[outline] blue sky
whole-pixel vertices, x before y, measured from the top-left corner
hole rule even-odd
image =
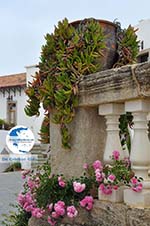
[[[76,20],[91,17],[98,19],[104,19],[112,21],[117,18],[122,23],[122,27],[126,27],[130,24],[134,25],[138,24],[138,21],[142,19],[150,19],[150,1],[148,0],[75,0],[74,1],[68,0],[0,0],[0,26],[1,30],[0,41],[0,75],[12,74],[26,71],[25,70],[24,66],[37,64],[39,60],[41,47],[45,43],[44,34],[53,32],[54,25],[57,25],[58,21],[63,19],[66,16],[70,22]]]

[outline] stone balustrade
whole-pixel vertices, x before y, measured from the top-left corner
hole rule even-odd
[[[112,202],[95,200],[94,209],[89,213],[80,211],[79,217],[72,221],[65,219],[60,225],[69,226],[74,225],[97,226],[101,225],[106,226],[134,226],[142,225],[149,226],[150,188],[150,142],[148,138],[147,127],[148,121],[150,117],[150,62],[136,65],[120,67],[122,68],[104,71],[94,74],[83,76],[80,82],[79,93],[79,106],[76,110],[76,114],[73,122],[69,125],[69,129],[72,135],[71,146],[71,150],[66,150],[62,148],[60,131],[58,125],[51,123],[50,126],[51,160],[52,172],[56,173],[61,173],[67,176],[80,176],[83,171],[82,167],[85,162],[90,163],[97,159],[110,163],[110,157],[114,149],[120,150],[122,159],[127,154],[121,147],[119,136],[119,117],[126,112],[132,112],[134,125],[134,135],[132,139],[130,156],[132,168],[137,176],[143,177],[143,191],[139,193],[134,192],[129,189],[125,189],[123,195],[124,203],[114,203],[119,200],[116,192],[110,201]],[[48,225],[47,219],[35,219],[33,216],[29,221],[29,226]]]
[[[119,117],[126,112],[132,112],[134,125],[134,134],[131,146],[131,158],[132,168],[137,176],[140,176],[144,178],[143,184],[144,188],[142,192],[137,194],[127,189],[125,192],[124,199],[125,203],[131,206],[140,207],[150,207],[150,177],[148,173],[150,169],[150,143],[148,138],[147,125],[148,124],[147,117],[150,111],[150,63],[143,63],[130,66],[125,66],[118,69],[112,69],[85,76],[83,76],[79,84],[79,106],[76,110],[76,115],[73,121],[69,126],[72,136],[71,144],[72,148],[71,150],[64,150],[61,146],[61,138],[58,126],[52,123],[50,127],[51,141],[51,158],[52,170],[56,173],[62,173],[67,176],[77,176],[82,174],[82,166],[85,162],[90,163],[97,159],[103,160],[108,163],[113,150],[120,150],[122,149],[119,136]],[[122,150],[122,159],[125,154]]]

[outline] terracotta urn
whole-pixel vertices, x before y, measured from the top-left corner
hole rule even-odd
[[[117,47],[116,34],[116,25],[113,23],[109,21],[98,19],[95,20],[98,21],[101,27],[106,38],[105,42],[106,48],[102,51],[103,55],[100,60],[100,64],[102,65],[102,70],[104,70],[112,68],[112,67],[116,61],[117,55],[117,50],[116,52]],[[85,19],[83,20],[79,20],[71,22],[70,24],[76,28],[81,24],[79,23],[84,23],[85,20],[85,22],[89,19]]]

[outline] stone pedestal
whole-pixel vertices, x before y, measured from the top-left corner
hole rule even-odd
[[[125,189],[124,192],[124,199],[125,203],[131,207],[142,208],[150,208],[150,190],[146,189],[144,189],[139,193],[136,192],[130,189]]]
[[[92,164],[96,159],[103,160],[103,152],[105,143],[106,135],[106,127],[105,120],[103,116],[98,116],[98,109],[94,107],[90,108],[91,107],[82,108],[84,107],[79,107],[76,111],[75,117],[73,121],[69,126],[69,130],[71,133],[72,138],[71,143],[71,150],[66,149],[62,148],[60,130],[60,126],[53,123],[50,124],[50,131],[51,137],[50,135],[51,153],[51,160],[52,172],[56,174],[61,173],[68,177],[73,176],[80,176],[83,172],[83,164],[85,163]]]
[[[126,205],[122,203],[116,203],[104,201],[94,200],[94,205],[92,211],[87,211],[82,208],[79,209],[78,213],[79,213],[77,217],[73,219],[70,219],[66,217],[63,221],[58,224],[61,226],[113,226],[150,226],[150,212],[149,208],[141,209],[135,208],[131,208]],[[45,220],[41,219],[37,219],[33,217],[31,217],[29,221],[29,222],[28,226],[50,226],[47,222],[47,218],[46,216]]]
[[[111,160],[112,152],[115,150],[119,150],[121,155],[120,158],[123,159],[124,155],[122,149],[119,134],[119,119],[120,115],[124,112],[124,105],[122,104],[117,104],[113,103],[111,104],[105,104],[99,105],[99,115],[101,115],[105,116],[106,120],[107,128],[107,135],[105,148],[104,153],[104,162],[109,164],[109,163],[113,162]]]

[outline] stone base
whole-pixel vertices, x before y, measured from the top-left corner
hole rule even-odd
[[[150,212],[148,208],[142,209],[135,208],[131,208],[126,205],[122,203],[110,203],[112,202],[94,200],[94,206],[92,210],[93,211],[86,211],[82,208],[79,209],[79,214],[76,218],[71,220],[66,217],[63,221],[58,224],[60,226],[112,226],[150,226]],[[33,217],[29,220],[29,222],[28,226],[49,226],[51,225],[47,223],[47,218],[45,215],[45,220],[43,219],[37,219]]]
[[[106,125],[104,116],[99,116],[97,111],[97,107],[88,107],[84,108],[79,106],[76,110],[76,114],[74,120],[68,125],[69,131],[71,135],[71,150],[67,150],[62,147],[61,137],[60,130],[60,126],[51,122],[50,125],[50,133],[51,155],[50,160],[51,162],[52,174],[62,174],[68,178],[73,176],[76,177],[80,177],[83,173],[83,164],[86,163],[90,165],[97,159],[102,160],[103,158],[103,151],[105,146],[106,132]],[[52,118],[52,113],[51,116]]]
[[[117,202],[121,203],[119,202],[123,202],[123,195],[124,187],[120,187],[116,190],[113,190],[112,194],[108,195],[102,194],[102,193],[99,189],[98,192],[98,196],[99,200],[104,201]]]
[[[129,205],[130,207],[143,208],[150,208],[150,190],[146,190],[146,189],[140,192],[135,192],[130,189],[125,189],[124,192],[124,200],[125,204]]]

